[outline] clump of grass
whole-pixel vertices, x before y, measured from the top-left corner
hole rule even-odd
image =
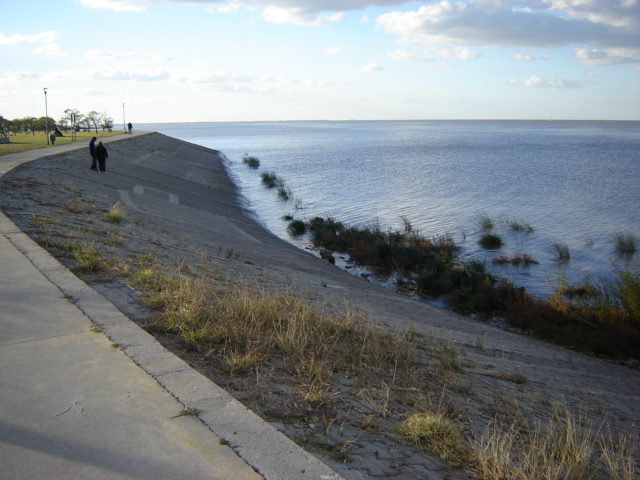
[[[412,442],[440,455],[447,463],[460,464],[462,459],[467,456],[461,439],[462,437],[459,427],[442,413],[422,412],[410,414],[405,420],[398,424],[397,429],[401,434],[407,436]]]
[[[539,262],[533,258],[530,254],[518,252],[511,256],[505,254],[499,255],[494,257],[492,261],[494,264],[498,264],[502,265],[507,264],[511,264],[515,266],[524,265],[526,266],[534,264],[539,264]]]
[[[277,176],[274,172],[266,171],[268,172],[262,172],[261,175],[261,180],[263,184],[269,188],[273,188],[277,186],[278,184],[279,179]]]
[[[118,225],[123,222],[126,216],[126,213],[122,204],[118,202],[105,214],[105,218],[107,222]]]
[[[277,189],[278,196],[283,200],[288,201],[293,195],[293,194],[290,188],[284,185],[280,185]]]
[[[65,205],[65,209],[68,211],[72,213],[79,214],[86,213],[91,211],[91,207],[87,205],[76,202],[72,202]]]
[[[476,216],[476,223],[479,229],[485,231],[489,231],[494,230],[495,224],[492,218],[488,214],[484,213],[478,213]]]
[[[614,233],[613,240],[616,252],[621,255],[634,255],[638,250],[638,246],[640,242],[640,238],[636,233],[629,231],[619,231]]]
[[[555,408],[548,422],[532,425],[515,423],[504,430],[494,423],[474,442],[475,468],[481,478],[510,480],[571,479],[604,478],[612,478],[631,480],[637,473],[633,451],[627,447],[628,442],[608,443],[598,435],[598,428],[583,418],[582,414],[575,415],[566,407]]]
[[[93,242],[89,243],[73,244],[71,247],[71,251],[74,257],[78,262],[78,271],[85,273],[90,273],[103,269],[104,262],[97,248]]]
[[[407,342],[373,325],[363,311],[349,310],[342,316],[327,315],[310,307],[301,299],[289,292],[280,293],[263,290],[255,285],[239,284],[227,291],[217,292],[209,288],[200,280],[193,281],[181,276],[177,285],[172,284],[155,291],[155,295],[163,298],[154,304],[161,306],[161,314],[150,326],[151,330],[179,335],[188,347],[203,352],[216,352],[220,359],[220,367],[232,374],[241,374],[260,368],[272,359],[283,359],[306,392],[305,400],[317,405],[329,401],[335,392],[331,381],[336,371],[346,369],[354,374],[359,371],[374,372],[380,369],[407,368],[414,360]]]
[[[552,245],[552,250],[555,254],[556,260],[560,262],[568,262],[571,258],[571,254],[568,245],[564,242],[559,241],[555,241]]]
[[[515,232],[520,233],[532,233],[536,230],[532,225],[527,222],[524,222],[515,218],[506,218],[505,222],[509,229]]]
[[[511,325],[524,330],[539,338],[600,356],[626,359],[633,358],[640,359],[640,263],[636,261],[617,272],[618,279],[607,283],[595,284],[588,280],[570,285],[561,277],[554,293],[546,300],[527,293],[522,289],[511,289],[504,298],[505,311],[504,316]]]
[[[514,383],[518,385],[526,385],[528,382],[528,378],[523,373],[519,372],[512,372],[508,373],[504,372],[497,375],[498,378]]]
[[[484,233],[478,242],[483,248],[488,249],[498,249],[504,246],[504,241],[500,235],[496,234]]]
[[[259,168],[260,164],[260,163],[259,159],[253,156],[245,155],[243,158],[243,163],[247,164],[250,168],[255,169]]]
[[[291,235],[298,236],[305,234],[306,232],[307,227],[305,222],[300,220],[295,220],[294,218],[289,224],[287,228],[288,231]]]

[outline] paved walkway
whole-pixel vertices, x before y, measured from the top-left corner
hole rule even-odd
[[[164,348],[21,232],[6,216],[0,213],[0,406],[0,477],[4,479],[245,479],[333,479],[339,477],[323,464],[302,450]],[[229,428],[217,433],[224,437],[224,442],[198,417],[180,414],[189,406],[182,398],[206,401],[211,412],[224,420]],[[0,157],[0,176],[22,162],[86,146],[74,144],[29,151]],[[124,338],[134,355],[128,358],[118,346],[118,338]],[[109,326],[108,337],[92,320]],[[122,135],[102,140],[108,143],[130,137]],[[237,442],[228,437],[237,435]]]

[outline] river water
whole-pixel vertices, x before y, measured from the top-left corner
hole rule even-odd
[[[618,232],[640,233],[640,122],[554,121],[300,121],[290,122],[190,123],[136,125],[137,129],[155,131],[223,152],[228,161],[227,167],[248,206],[264,226],[286,240],[303,246],[287,234],[283,215],[288,214],[303,220],[316,216],[329,216],[352,225],[367,225],[376,222],[384,228],[404,230],[404,218],[426,238],[449,233],[461,247],[462,259],[481,258],[498,274],[542,297],[549,294],[561,275],[574,283],[588,276],[593,281],[609,277],[616,267],[630,261],[616,254],[612,237]],[[483,232],[477,220],[481,217],[492,219],[495,232],[507,243],[498,251],[485,250],[477,243]],[[273,191],[263,186],[260,175],[264,170],[275,173],[292,193],[292,198],[285,202]],[[520,252],[529,254],[540,263],[531,266],[495,265],[492,261],[497,254],[513,255]],[[558,263],[554,243],[567,245],[572,260]],[[259,170],[250,169],[241,159],[248,154],[261,160]],[[514,221],[531,226],[532,232],[515,232],[510,226]]]

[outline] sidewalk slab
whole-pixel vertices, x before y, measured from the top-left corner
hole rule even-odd
[[[130,360],[103,335],[92,330],[94,324],[4,236],[0,235],[0,302],[2,313],[0,319],[0,404],[0,460],[3,478],[24,478],[161,479],[190,478],[196,479],[263,478],[195,417],[181,416],[184,406]]]

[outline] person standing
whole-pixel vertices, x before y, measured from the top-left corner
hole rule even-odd
[[[92,157],[92,161],[91,170],[98,170],[97,166],[96,153],[95,154],[96,149],[95,142],[97,139],[97,137],[93,137],[89,144],[89,148],[91,157]]]
[[[128,130],[129,134],[132,134],[132,131],[133,127],[131,122],[129,122],[128,125]]]
[[[98,163],[99,171],[106,174],[106,160],[108,157],[108,152],[106,148],[101,141],[99,142],[95,150],[95,155]]]

